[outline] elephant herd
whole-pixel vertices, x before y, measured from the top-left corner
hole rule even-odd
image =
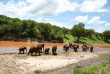
[[[40,45],[30,47],[29,52],[28,50],[28,54],[27,51],[27,47],[23,46],[19,48],[19,54],[20,54],[22,50],[23,53],[23,55],[25,50],[28,55],[32,54],[30,55],[32,56],[34,52],[36,56],[38,52],[40,57],[41,54],[39,53],[43,53],[42,52],[46,54],[50,54],[49,53],[50,48],[45,48],[45,51],[44,48],[44,44],[38,44]],[[66,52],[70,49],[68,48],[74,49],[74,52],[78,52],[77,48],[78,49],[79,49],[79,45],[75,44],[74,45],[71,43],[70,42],[68,46],[66,43],[63,47],[63,50],[67,51]],[[52,47],[52,55],[57,55],[56,50],[57,50],[57,46],[56,45]],[[83,44],[82,49],[83,52],[86,52],[89,48],[86,44]],[[93,46],[90,47],[90,53],[91,52],[93,52]]]
[[[38,52],[40,57],[41,54],[40,53],[44,52],[42,53],[49,54],[49,52],[50,48],[45,48],[45,52],[44,49],[44,44],[38,44],[40,45],[30,47],[29,52],[28,50],[28,55],[32,54],[30,55],[32,56],[34,52],[36,56]],[[23,55],[25,50],[27,54],[27,48],[24,46],[23,46],[19,48],[19,53],[18,54],[22,53],[20,52],[23,51]],[[56,53],[57,47],[58,46],[53,46],[52,49],[53,56],[54,55],[58,54]],[[43,50],[44,51],[42,51],[42,50]]]
[[[79,45],[75,44],[73,46],[73,44],[69,42],[69,45],[65,44],[63,47],[63,51],[64,49],[67,53],[67,50],[69,50],[69,48],[74,49],[74,52],[78,52],[77,48],[78,49],[79,49]],[[89,50],[89,46],[88,48],[87,44],[83,44],[82,49],[83,52],[87,52],[85,51]],[[90,52],[93,52],[93,46],[91,44],[90,48]]]

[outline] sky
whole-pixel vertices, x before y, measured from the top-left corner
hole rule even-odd
[[[106,30],[110,30],[110,0],[0,0],[0,15],[4,15],[13,18],[18,18],[23,20],[24,19],[29,19],[37,21],[35,22],[40,22],[51,23],[52,25],[56,25],[61,27],[65,27],[71,29],[74,25],[79,23],[80,22],[84,23],[86,29],[93,29],[97,32],[99,32],[101,33]]]

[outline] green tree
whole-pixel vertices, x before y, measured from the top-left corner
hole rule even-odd
[[[63,30],[64,37],[66,33],[67,35],[69,32],[70,31],[66,28],[64,26],[62,30]]]
[[[104,41],[108,42],[110,39],[110,30],[107,30],[103,32]]]
[[[77,37],[77,38],[78,43],[80,39],[82,36],[83,38],[85,34],[85,30],[84,25],[82,27],[80,24],[80,22],[78,25],[74,25],[71,31],[71,34],[76,37]]]
[[[92,29],[86,29],[85,34],[86,37],[92,38],[93,35],[95,35],[95,31]]]
[[[39,23],[38,25],[38,29],[39,29],[41,36],[42,34],[43,40],[48,40],[48,38],[50,35],[52,31],[52,25],[48,23]]]

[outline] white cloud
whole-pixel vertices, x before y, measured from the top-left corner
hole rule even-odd
[[[88,15],[86,16],[79,16],[75,17],[75,20],[79,22],[86,22],[88,19]]]
[[[41,17],[37,19],[36,22],[43,22],[43,17]]]
[[[71,29],[73,27],[71,26],[70,26],[65,23],[58,22],[52,21],[48,21],[45,23],[52,23],[50,24],[55,25],[61,27],[65,27]]]
[[[50,21],[54,19],[45,18],[45,20]]]
[[[6,4],[2,4],[4,3],[0,2],[0,14],[5,14],[11,17],[17,17],[21,18],[19,17],[30,16],[41,16],[39,17],[44,16],[55,16],[66,11],[73,11],[78,7],[80,6],[75,2],[71,3],[67,0],[27,0],[25,1],[20,1],[16,3],[14,1],[10,1]]]
[[[106,23],[106,21],[101,21],[99,16],[96,16],[94,17],[86,23],[90,24],[97,25],[98,25]]]
[[[106,23],[105,26],[110,26],[110,23]]]
[[[104,12],[109,11],[107,9],[103,9],[104,5],[107,4],[107,0],[84,0],[83,4],[81,6],[80,11],[85,12]]]
[[[104,31],[105,31],[105,27],[100,27],[95,31],[101,33]]]

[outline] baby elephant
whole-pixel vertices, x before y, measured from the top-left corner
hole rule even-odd
[[[45,54],[49,54],[49,52],[50,48],[45,48]]]
[[[19,54],[20,54],[22,50],[24,55],[24,51],[25,49],[27,54],[27,48],[24,46],[23,46],[19,48]]]
[[[53,54],[51,55],[57,55],[56,50],[57,50],[57,46],[53,46],[52,48],[52,52]]]

